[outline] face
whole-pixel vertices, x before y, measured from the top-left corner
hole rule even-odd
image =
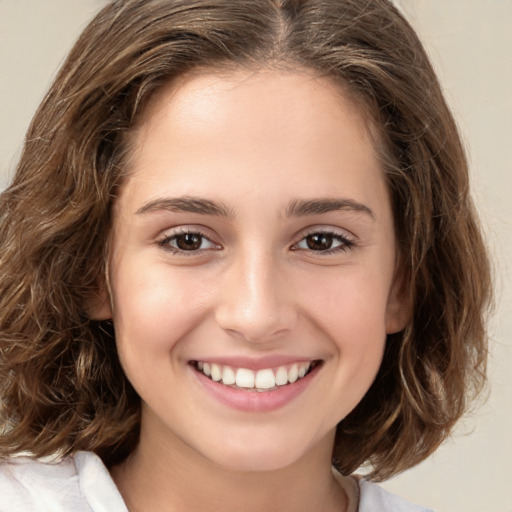
[[[330,454],[336,425],[354,408],[371,385],[381,363],[386,335],[402,328],[402,310],[397,299],[395,273],[396,259],[393,221],[385,181],[363,116],[338,86],[307,72],[240,71],[227,74],[196,74],[164,88],[150,103],[142,121],[133,135],[129,174],[116,201],[110,266],[111,304],[98,314],[113,317],[119,355],[125,372],[142,399],[141,448],[146,439],[158,439],[159,446],[189,451],[197,457],[234,470],[278,469],[321,453]]]

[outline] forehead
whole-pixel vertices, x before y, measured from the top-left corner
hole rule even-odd
[[[333,122],[350,120],[353,129],[358,130],[360,136],[374,138],[378,136],[369,110],[363,102],[347,85],[307,68],[284,69],[264,68],[259,69],[229,68],[216,70],[199,68],[182,75],[162,86],[150,99],[131,135],[136,148],[151,133],[156,123],[173,122],[185,136],[187,128],[208,130],[216,122],[218,126],[243,121],[246,128],[255,127],[257,132],[260,124],[267,124],[269,128],[287,129],[291,123],[305,130],[319,130],[319,116],[325,114],[321,124],[327,127],[326,119]]]
[[[293,100],[302,99],[311,103],[313,97],[317,98],[316,105],[324,103],[327,97],[335,98],[343,104],[346,109],[349,104],[356,110],[358,99],[350,87],[341,80],[321,73],[313,69],[299,66],[295,67],[285,64],[281,67],[248,67],[219,64],[219,68],[202,67],[193,69],[174,78],[163,85],[152,95],[141,119],[142,123],[159,111],[159,102],[172,100],[176,103],[187,103],[187,99],[194,99],[193,107],[199,105],[201,98],[205,99],[211,96],[225,93],[231,96],[239,95],[239,99],[250,91],[261,91],[266,90],[276,95],[276,100],[283,101],[282,92],[283,88],[293,92]],[[253,97],[253,102],[257,104],[259,97]]]
[[[151,99],[131,137],[128,183],[132,182],[134,191],[151,195],[155,186],[168,187],[170,195],[207,195],[211,192],[227,194],[231,190],[241,192],[240,182],[244,181],[248,192],[254,192],[253,186],[262,188],[273,183],[275,192],[282,194],[284,188],[291,193],[303,195],[306,184],[312,196],[325,197],[331,187],[339,184],[343,188],[342,176],[357,173],[361,198],[383,177],[375,150],[371,124],[358,103],[339,84],[308,70],[291,71],[267,69],[256,71],[239,69],[222,72],[198,71],[165,85]],[[221,183],[226,185],[222,191],[219,187]],[[272,195],[272,187],[265,193]],[[341,189],[336,192],[345,196]]]

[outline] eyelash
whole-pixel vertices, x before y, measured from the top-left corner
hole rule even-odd
[[[212,250],[210,249],[184,250],[178,247],[174,247],[169,244],[174,241],[181,237],[188,235],[195,235],[199,237],[202,241],[206,240],[213,245],[218,245],[213,242],[205,235],[199,231],[189,230],[183,229],[166,236],[162,239],[157,241],[157,245],[165,250],[169,251],[173,254],[177,254],[187,256],[192,256],[196,255],[201,251],[208,250]]]
[[[345,236],[333,231],[323,230],[313,230],[303,236],[299,241],[292,245],[291,250],[300,250],[298,245],[309,237],[316,235],[331,237],[333,241],[337,241],[341,244],[331,249],[322,250],[304,249],[322,256],[326,256],[341,252],[349,251],[356,243]],[[219,251],[220,247],[212,241],[205,235],[199,231],[187,230],[182,229],[157,241],[157,245],[167,251],[176,254],[187,256],[194,256],[203,251],[212,249],[205,249],[185,250],[169,245],[180,237],[188,235],[197,235],[202,241],[206,241],[218,248],[214,249]]]
[[[320,235],[325,236],[332,237],[333,241],[341,242],[339,246],[329,249],[316,251],[311,249],[309,249],[312,253],[316,253],[322,256],[326,256],[334,254],[341,252],[346,252],[350,250],[355,244],[355,242],[347,237],[339,233],[333,231],[318,229],[311,231],[307,233],[296,243],[292,246],[292,250],[298,250],[297,246],[308,238],[314,235]]]

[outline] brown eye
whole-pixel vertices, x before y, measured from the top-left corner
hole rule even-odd
[[[308,234],[292,247],[292,250],[304,250],[319,253],[323,255],[327,255],[341,251],[346,251],[355,245],[355,242],[343,235],[335,232],[325,231],[319,231]]]
[[[181,250],[188,251],[192,251],[197,250],[201,248],[203,238],[200,234],[196,233],[185,233],[175,237],[175,243],[177,248]]]
[[[205,250],[210,250],[214,249],[219,250],[221,247],[210,240],[204,235],[199,232],[188,231],[186,232],[180,232],[170,235],[158,242],[159,246],[176,254],[177,253],[199,253]]]
[[[307,236],[305,240],[308,249],[316,251],[323,251],[331,249],[333,242],[333,235],[328,233],[316,233]]]

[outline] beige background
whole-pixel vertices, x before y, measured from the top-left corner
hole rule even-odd
[[[470,151],[475,195],[481,209],[487,236],[494,249],[497,287],[497,310],[491,326],[492,340],[490,373],[492,385],[489,400],[461,425],[455,437],[448,442],[427,462],[384,485],[411,500],[434,508],[439,512],[512,512],[512,298],[512,4],[512,0],[397,0],[422,37],[436,66]],[[16,161],[28,123],[65,54],[85,23],[102,4],[104,0],[0,0],[0,188],[6,185]]]

